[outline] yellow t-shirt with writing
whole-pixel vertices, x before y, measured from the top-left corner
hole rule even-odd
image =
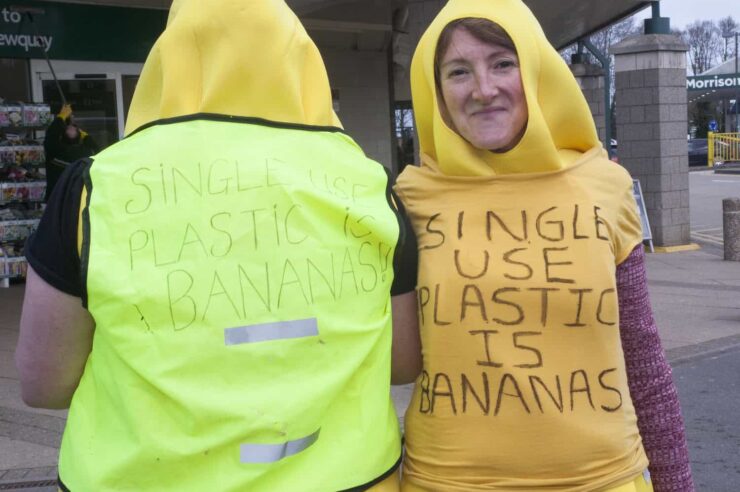
[[[627,482],[647,467],[628,387],[620,339],[615,269],[642,240],[629,174],[622,168],[604,158],[602,149],[596,147],[571,166],[555,172],[485,176],[448,176],[431,167],[408,168],[399,178],[396,188],[406,207],[419,243],[418,310],[425,364],[406,415],[406,450],[403,480],[426,490],[464,491],[479,490],[523,490],[594,491]]]

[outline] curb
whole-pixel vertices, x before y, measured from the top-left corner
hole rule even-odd
[[[740,335],[732,335],[725,337],[719,338],[696,344],[667,350],[666,355],[671,366],[677,366],[693,362],[706,357],[719,355],[736,350],[740,350]]]
[[[740,175],[740,166],[736,162],[731,164],[727,164],[719,166],[714,166],[713,168],[715,174],[731,174]]]
[[[43,492],[50,491],[57,492],[57,467],[42,467],[40,468],[17,469],[5,470],[0,470],[0,491],[14,491],[18,490]]]
[[[690,244],[671,246],[654,246],[654,253],[673,253],[689,251],[697,251],[701,249],[701,245],[694,243],[688,243]]]

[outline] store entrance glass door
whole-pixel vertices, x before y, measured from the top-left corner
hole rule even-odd
[[[98,76],[59,74],[59,83],[66,99],[72,106],[75,121],[82,130],[90,134],[101,150],[119,140],[120,135],[116,86],[116,80],[104,74]],[[61,109],[62,102],[55,80],[42,76],[42,90],[43,100],[51,105],[51,110],[55,114]]]

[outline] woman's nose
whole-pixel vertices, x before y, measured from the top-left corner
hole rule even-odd
[[[499,91],[497,82],[493,76],[485,72],[476,75],[476,84],[474,88],[473,95],[474,99],[482,103],[486,104],[491,102],[493,98],[497,95]]]

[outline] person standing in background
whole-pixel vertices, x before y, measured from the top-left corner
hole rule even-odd
[[[46,131],[44,142],[46,178],[46,195],[45,202],[49,199],[64,169],[71,164],[80,159],[94,155],[99,149],[93,138],[87,133],[80,129],[73,120],[73,114],[71,105],[65,103]]]

